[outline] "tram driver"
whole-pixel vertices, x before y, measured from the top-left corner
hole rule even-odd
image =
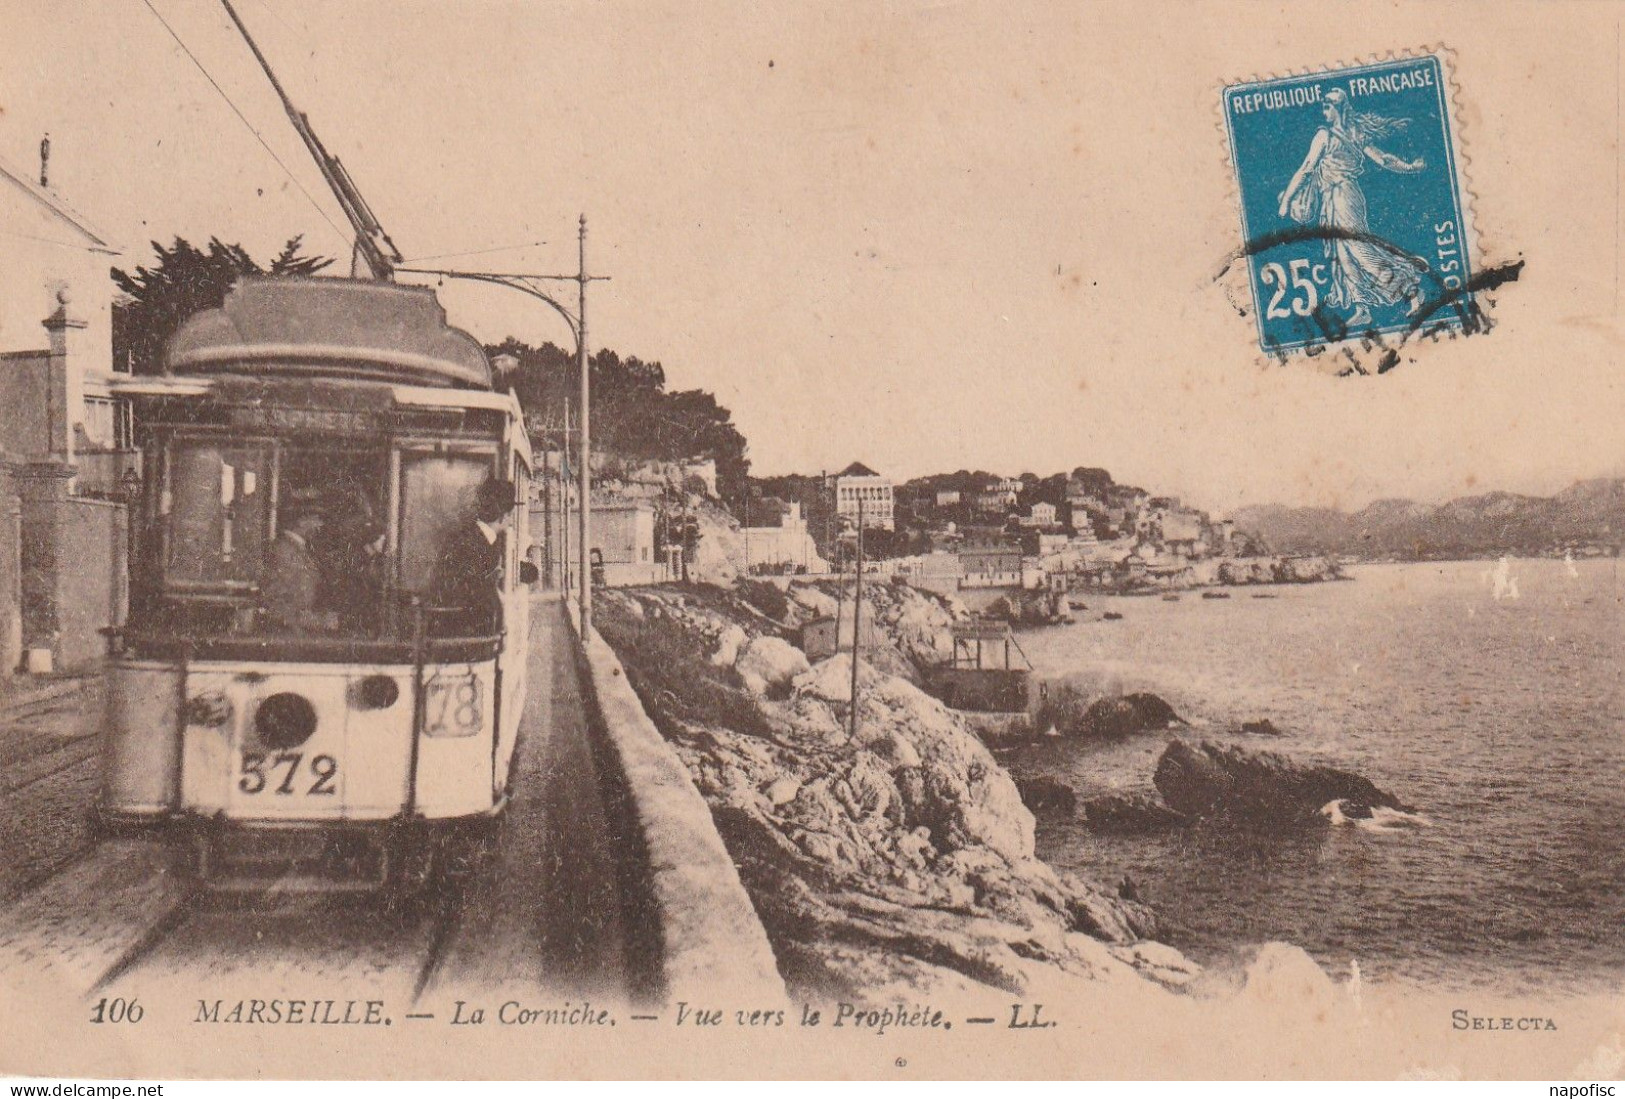
[[[339,625],[334,611],[317,609],[323,575],[310,543],[324,526],[325,518],[317,500],[294,498],[281,508],[279,533],[266,554],[266,565],[260,586],[260,616],[266,627],[275,632],[332,632]]]

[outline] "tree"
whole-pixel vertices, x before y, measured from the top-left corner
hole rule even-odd
[[[590,357],[593,449],[636,460],[681,461],[707,457],[716,461],[719,495],[732,506],[742,505],[748,479],[748,443],[731,421],[731,411],[717,403],[714,395],[704,390],[667,391],[665,371],[661,363],[620,356],[606,347]],[[579,380],[575,356],[549,342],[537,348],[511,337],[486,349],[489,355],[509,354],[519,361],[513,374],[500,382],[517,396],[530,418],[554,426],[563,426],[565,405],[577,399]]]
[[[301,255],[302,237],[292,237],[267,268],[259,265],[242,246],[212,238],[204,250],[177,236],[169,248],[151,241],[157,260],[150,266],[138,266],[133,275],[115,267],[110,275],[124,297],[112,307],[114,361],[126,361],[134,374],[161,373],[163,347],[181,324],[195,313],[220,306],[232,285],[245,276],[295,277],[313,275],[332,264],[329,258]]]

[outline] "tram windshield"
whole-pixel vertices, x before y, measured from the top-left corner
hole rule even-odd
[[[167,446],[167,473],[159,506],[157,538],[149,544],[161,562],[161,598],[153,608],[155,623],[196,635],[409,640],[415,627],[407,604],[414,595],[429,601],[441,561],[461,529],[470,525],[478,487],[493,475],[494,454],[488,451],[398,450],[282,440],[249,441],[174,437]],[[391,485],[391,469],[398,470],[399,485]],[[458,633],[491,633],[486,628]]]
[[[171,587],[178,590],[251,590],[257,582],[272,514],[271,452],[268,448],[236,446],[202,441],[173,448],[165,509],[169,514],[169,536],[166,557],[166,577]]]

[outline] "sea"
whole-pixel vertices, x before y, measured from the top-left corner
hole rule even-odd
[[[1263,831],[1210,824],[1129,834],[1092,832],[1074,815],[1039,813],[1038,854],[1051,864],[1112,886],[1127,878],[1161,916],[1167,941],[1207,965],[1240,956],[1247,945],[1280,940],[1304,947],[1330,974],[1425,988],[1559,993],[1616,992],[1625,985],[1625,574],[1618,560],[1505,559],[1354,566],[1347,582],[1226,589],[1229,599],[1079,596],[1089,605],[1080,622],[1022,632],[1018,643],[1040,675],[1105,692],[1151,691],[1168,700],[1193,727],[1101,745],[1050,737],[999,754],[1015,775],[1057,778],[1079,793],[1152,791],[1151,774],[1170,736],[1202,738],[1358,771],[1417,810],[1416,816]],[[1279,737],[1239,733],[1239,723],[1264,719],[1281,729]],[[1097,619],[1102,609],[1122,614],[1118,622]]]

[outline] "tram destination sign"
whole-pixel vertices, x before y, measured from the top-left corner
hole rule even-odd
[[[247,428],[349,433],[377,431],[384,426],[383,419],[377,412],[343,409],[297,408],[278,406],[251,406],[232,408],[231,421],[234,426]]]

